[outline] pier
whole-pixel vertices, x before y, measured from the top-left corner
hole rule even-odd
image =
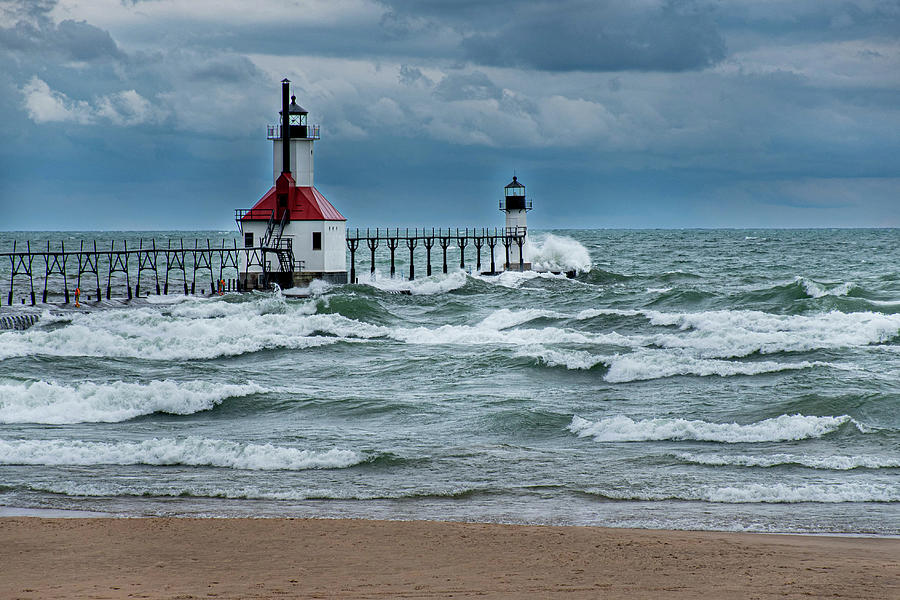
[[[409,280],[415,280],[415,249],[420,245],[425,251],[426,276],[432,276],[432,251],[436,245],[440,249],[442,258],[441,267],[444,274],[448,273],[447,249],[453,246],[459,249],[459,268],[466,270],[465,250],[470,244],[475,250],[475,272],[482,272],[482,251],[489,253],[489,269],[485,274],[498,274],[495,250],[498,245],[503,246],[503,270],[525,270],[522,250],[526,237],[526,227],[507,227],[503,228],[468,228],[460,229],[422,228],[348,229],[346,241],[350,256],[349,282],[356,283],[356,251],[368,249],[370,273],[375,274],[376,250],[380,247],[389,250],[390,274],[393,279],[396,272],[396,249],[407,249],[409,254]],[[518,262],[510,264],[511,249],[517,249]]]
[[[47,303],[50,294],[66,303],[91,301],[98,302],[104,297],[108,300],[121,291],[128,300],[144,295],[178,293],[195,294],[199,283],[203,295],[240,290],[237,274],[239,256],[243,256],[245,264],[258,265],[265,270],[271,266],[270,253],[278,254],[279,249],[263,247],[240,248],[233,239],[230,246],[223,238],[220,245],[194,240],[192,247],[179,240],[176,244],[170,239],[165,246],[141,239],[135,247],[124,240],[118,246],[116,241],[111,241],[108,248],[101,248],[96,241],[81,241],[76,249],[67,248],[64,241],[54,246],[48,241],[45,247],[14,241],[12,252],[0,252],[0,261],[9,265],[7,305],[15,304],[17,288],[25,292],[19,299],[21,304]]]
[[[64,242],[43,245],[14,241],[12,251],[0,253],[0,262],[9,266],[6,289],[6,305],[57,302],[67,304],[123,298],[130,300],[137,297],[175,293],[187,295],[220,293],[246,291],[239,276],[242,269],[257,268],[266,284],[301,280],[305,263],[294,259],[292,238],[283,236],[260,246],[240,247],[235,239],[218,241],[215,245],[209,240],[175,241],[137,240],[137,247],[125,240],[99,244],[96,240],[82,241],[74,248]],[[378,250],[388,253],[391,277],[397,276],[397,251],[408,252],[408,279],[416,277],[416,250],[424,251],[425,276],[433,274],[433,253],[440,253],[440,273],[449,273],[448,248],[459,249],[459,269],[467,269],[467,247],[473,250],[475,272],[493,274],[503,270],[523,270],[522,250],[526,234],[525,227],[500,228],[374,228],[347,230],[346,244],[350,259],[349,282],[357,282],[357,252],[367,251],[370,273],[375,273]],[[511,252],[518,258],[518,262],[510,262]]]

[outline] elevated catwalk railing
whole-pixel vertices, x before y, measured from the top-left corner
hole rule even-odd
[[[183,239],[175,243],[170,239],[165,246],[141,239],[136,249],[124,240],[118,248],[114,240],[107,249],[99,248],[96,241],[88,243],[81,241],[77,250],[67,249],[64,241],[53,247],[48,241],[45,249],[36,250],[29,241],[22,244],[14,240],[12,252],[0,252],[0,263],[9,264],[7,304],[13,305],[17,281],[27,286],[26,296],[20,298],[23,305],[29,298],[31,306],[36,304],[36,289],[41,290],[41,303],[47,303],[49,293],[69,304],[76,290],[83,292],[80,301],[101,301],[104,290],[106,299],[122,289],[129,300],[150,288],[157,294],[169,294],[170,284],[187,295],[196,293],[197,284],[204,285],[198,275],[209,276],[209,293],[241,290],[238,275],[239,258],[243,255],[242,268],[258,267],[265,273],[273,270],[272,254],[276,255],[275,264],[280,268],[281,254],[292,253],[289,239],[283,239],[279,247],[238,247],[235,239],[229,246],[224,238],[217,247],[207,239],[204,247],[197,239],[192,246],[185,247]],[[205,286],[200,293],[206,293]]]
[[[429,228],[402,228],[348,229],[346,241],[350,256],[350,282],[356,282],[356,252],[363,246],[370,251],[370,273],[375,274],[376,250],[380,247],[386,247],[390,254],[390,273],[393,278],[396,272],[395,257],[396,250],[403,245],[409,252],[409,280],[415,280],[414,251],[420,243],[425,249],[427,277],[432,275],[431,253],[436,244],[442,250],[442,273],[448,273],[447,252],[449,247],[455,246],[459,249],[460,257],[459,268],[465,269],[465,249],[470,244],[476,248],[476,270],[480,272],[482,268],[482,250],[486,245],[490,254],[489,273],[497,273],[495,254],[496,246],[503,245],[505,260],[501,263],[505,269],[510,270],[510,247],[518,247],[518,260],[516,266],[520,271],[524,270],[523,246],[526,238],[526,227],[509,227],[507,228],[457,228],[453,229]]]

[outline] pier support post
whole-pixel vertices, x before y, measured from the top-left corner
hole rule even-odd
[[[390,275],[393,279],[395,275],[395,251],[399,244],[399,240],[397,237],[387,238],[387,244],[390,251]]]
[[[475,236],[473,239],[473,243],[476,248],[476,272],[480,274],[481,268],[481,253],[482,247],[484,243],[484,237]]]
[[[409,272],[409,279],[410,281],[414,280],[415,276],[414,265],[414,250],[417,244],[417,240],[415,237],[409,238],[407,230],[407,235],[406,244],[409,250],[410,263]]]
[[[367,245],[370,251],[370,273],[374,280],[375,268],[375,252],[378,247],[379,243],[378,235],[378,231],[376,228],[376,236],[373,238],[369,236],[369,232],[367,228]]]
[[[358,233],[357,229],[357,238],[347,238],[346,243],[347,241],[348,248],[350,252],[350,272],[349,283],[356,283],[355,262],[355,254],[358,248],[359,244]]]
[[[457,244],[460,250],[460,269],[465,269],[465,262],[464,251],[468,243],[468,233],[467,228],[464,236],[460,237],[457,229]]]
[[[432,237],[423,237],[423,244],[426,249],[426,275],[430,277],[432,275],[431,262],[431,251],[435,241],[432,233]]]
[[[523,251],[524,237],[518,237],[517,242],[519,253],[519,271],[524,273],[524,256]]]
[[[505,257],[504,268],[508,271],[510,264],[510,255],[509,248],[511,241],[510,237],[508,235],[504,237]]]
[[[442,263],[443,273],[447,274],[448,270],[447,263],[447,249],[450,242],[449,237],[443,237],[443,236],[439,238],[439,243],[442,249]]]

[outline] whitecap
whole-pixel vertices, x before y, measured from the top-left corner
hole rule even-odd
[[[102,384],[88,382],[72,385],[41,381],[23,382],[0,381],[0,423],[34,423],[59,424],[89,422],[119,422],[158,412],[184,415],[209,410],[229,398],[241,397],[266,392],[265,388],[252,383],[244,384],[211,384],[207,382],[181,382],[162,380],[144,384],[117,382]]]
[[[894,458],[883,456],[861,455],[804,455],[777,453],[756,456],[750,455],[717,455],[682,453],[676,455],[679,459],[696,464],[715,466],[739,466],[768,468],[787,465],[797,465],[813,469],[830,470],[851,470],[859,468],[879,469],[884,468],[900,468],[900,458]]]
[[[692,440],[728,443],[751,443],[787,441],[821,437],[834,432],[847,423],[857,423],[849,416],[807,416],[798,414],[780,416],[749,424],[727,423],[713,423],[700,420],[689,420],[678,418],[657,418],[636,421],[624,415],[603,418],[598,421],[590,421],[575,415],[567,428],[580,437],[593,437],[596,441],[609,442],[653,441],[666,440]]]
[[[360,463],[363,459],[357,452],[335,449],[320,451],[264,444],[241,443],[190,436],[186,438],[155,438],[138,442],[97,442],[73,440],[0,440],[0,464],[17,465],[83,466],[102,465],[177,465],[204,466],[251,470],[297,470],[346,468]]]
[[[621,354],[601,359],[609,368],[603,379],[612,383],[621,383],[677,376],[719,376],[723,377],[743,375],[754,375],[811,368],[817,366],[828,366],[828,363],[803,361],[797,362],[759,361],[745,362],[716,359],[696,358],[682,352],[647,350],[640,350],[627,354]]]
[[[857,502],[900,502],[900,487],[891,484],[854,482],[841,482],[839,483],[789,484],[785,483],[749,484],[738,486],[705,486],[693,488],[640,492],[622,489],[595,489],[588,492],[616,500],[658,501],[681,500],[733,504],[766,503],[834,503]]]
[[[857,287],[853,282],[846,282],[829,286],[798,275],[794,280],[801,285],[807,295],[812,298],[821,298],[827,296],[833,296],[838,297],[847,296],[850,291]]]
[[[403,292],[413,295],[432,295],[443,294],[464,287],[467,282],[467,274],[461,270],[456,270],[445,274],[439,274],[428,277],[422,277],[411,281],[402,277],[392,278],[377,271],[374,276],[370,273],[364,273],[357,276],[358,284],[367,285],[383,291],[398,293]]]

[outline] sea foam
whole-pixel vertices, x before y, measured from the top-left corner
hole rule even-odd
[[[614,500],[641,501],[656,501],[681,500],[733,504],[766,503],[835,503],[858,502],[900,502],[900,489],[896,485],[884,483],[842,482],[838,483],[791,484],[785,483],[770,483],[764,484],[752,483],[739,486],[699,486],[687,488],[640,492],[624,489],[593,489],[588,492]]]
[[[749,424],[725,423],[712,423],[700,420],[689,420],[678,418],[657,418],[637,421],[622,415],[604,418],[598,421],[590,421],[575,415],[567,429],[581,437],[590,437],[603,442],[622,442],[676,440],[691,440],[727,443],[745,443],[774,442],[817,438],[834,432],[847,423],[857,423],[849,416],[808,416],[796,414],[780,416]]]
[[[181,382],[162,380],[142,384],[119,382],[100,384],[89,382],[72,385],[41,381],[25,382],[0,381],[0,423],[34,423],[59,424],[89,422],[118,422],[158,412],[184,415],[209,410],[228,398],[241,397],[267,391],[256,384],[212,384],[205,382]]]
[[[628,354],[619,355],[602,360],[610,367],[603,379],[612,383],[622,383],[683,375],[704,376],[719,376],[724,377],[742,375],[754,375],[811,368],[815,366],[827,366],[827,363],[803,361],[799,362],[787,362],[765,361],[744,362],[713,359],[696,358],[680,353],[641,350]]]
[[[732,311],[723,310],[692,313],[666,313],[654,311],[643,311],[652,325],[678,328],[678,332],[652,334],[647,337],[648,342],[660,347],[689,349],[696,352],[700,357],[715,358],[742,357],[755,353],[767,354],[779,352],[792,352],[860,346],[886,342],[900,335],[900,316],[869,312],[846,313],[835,311],[810,315],[779,315],[755,311],[738,310]]]
[[[692,463],[713,466],[738,466],[767,468],[790,465],[797,465],[813,469],[842,471],[863,468],[871,469],[894,468],[900,468],[900,457],[892,457],[865,455],[830,455],[824,456],[788,454],[780,453],[755,456],[751,455],[717,455],[682,453],[676,455],[679,459]]]
[[[334,314],[315,314],[317,302],[287,303],[280,296],[260,295],[252,301],[235,303],[222,301],[184,302],[171,307],[151,307],[98,311],[92,313],[72,315],[69,323],[52,329],[33,328],[23,332],[0,333],[0,360],[29,355],[122,357],[155,360],[206,359],[251,353],[266,349],[304,349],[333,344],[346,339],[384,337],[388,330]]]
[[[398,293],[407,292],[412,295],[433,295],[446,293],[464,287],[468,281],[466,273],[460,269],[443,274],[439,274],[428,277],[421,277],[411,281],[402,277],[394,278],[376,271],[375,276],[368,272],[357,275],[358,284],[371,286],[383,291]]]
[[[191,436],[186,438],[155,438],[138,442],[118,442],[114,443],[60,440],[0,440],[0,464],[21,465],[80,466],[103,465],[175,465],[206,466],[250,470],[296,470],[346,468],[360,463],[363,459],[358,453],[347,450],[333,449],[326,451],[316,451],[264,444],[240,443]]]

